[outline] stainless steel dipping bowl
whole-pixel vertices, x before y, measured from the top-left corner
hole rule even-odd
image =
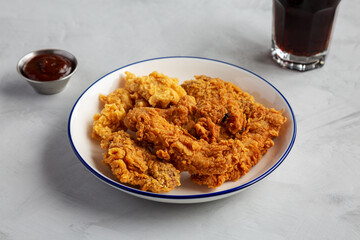
[[[76,72],[78,63],[74,55],[66,51],[58,49],[42,49],[44,50],[39,50],[31,52],[27,54],[18,61],[17,68],[18,73],[39,93],[42,94],[55,94],[61,92],[66,86],[68,82],[75,72]],[[56,80],[48,81],[39,81],[30,79],[26,77],[23,71],[24,67],[28,61],[34,57],[40,55],[44,55],[42,54],[56,55],[64,57],[68,59],[72,64],[72,69],[70,73],[64,77]]]

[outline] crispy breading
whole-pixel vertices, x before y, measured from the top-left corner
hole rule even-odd
[[[186,93],[184,89],[178,84],[178,78],[171,78],[161,73],[155,71],[146,76],[136,76],[132,73],[128,72],[125,72],[126,76],[125,78],[126,82],[126,89],[131,93],[136,93],[148,101],[151,106],[156,107],[166,108],[170,104],[176,104]]]
[[[182,86],[186,90],[188,94],[194,96],[196,100],[196,107],[203,104],[227,108],[228,114],[226,118],[220,121],[220,118],[212,120],[221,126],[221,130],[220,139],[225,138],[232,138],[241,140],[244,146],[244,154],[238,164],[232,169],[226,173],[222,174],[206,175],[196,174],[192,175],[192,180],[199,184],[204,184],[213,187],[219,186],[226,181],[235,180],[244,175],[250,170],[252,166],[256,165],[267,151],[270,148],[274,145],[273,138],[278,136],[281,127],[286,121],[286,117],[282,116],[282,111],[267,108],[256,102],[253,97],[231,83],[222,80],[217,78],[211,78],[204,76],[199,76],[194,80],[185,82]]]
[[[122,88],[118,88],[108,95],[107,96],[101,95],[99,96],[99,100],[104,104],[104,108],[102,109],[100,114],[98,113],[94,115],[93,129],[92,133],[92,137],[99,140],[103,139],[113,132],[120,130],[124,130],[126,129],[122,121],[126,114],[129,109],[133,107],[133,101],[131,98],[130,94],[127,90]]]
[[[182,85],[188,95],[195,97],[197,107],[202,110],[199,111],[202,116],[209,118],[216,124],[222,126],[221,132],[224,136],[222,138],[226,139],[239,132],[243,131],[247,123],[247,115],[249,115],[250,111],[249,107],[251,103],[255,102],[253,97],[249,94],[241,90],[240,88],[229,82],[224,81],[218,78],[213,78],[202,75],[200,76],[195,76],[194,80],[185,81]]]
[[[115,177],[119,179],[123,183],[127,183],[138,187],[144,191],[151,191],[157,193],[170,191],[180,185],[180,172],[171,164],[160,160],[145,147],[140,145],[130,138],[130,135],[122,131],[118,131],[109,135],[101,141],[101,146],[106,152],[103,159],[104,164],[109,165]]]
[[[202,139],[198,140],[182,128],[170,123],[163,117],[159,113],[160,109],[142,107],[130,110],[125,119],[125,124],[129,129],[136,131],[137,141],[145,141],[152,144],[153,150],[159,158],[166,160],[174,164],[175,167],[181,171],[188,171],[192,174],[222,174],[232,169],[234,165],[238,163],[242,153],[242,143],[237,139],[222,140],[218,142],[210,143]]]

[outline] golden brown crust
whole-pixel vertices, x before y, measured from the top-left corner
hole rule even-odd
[[[252,166],[256,165],[267,151],[270,148],[274,145],[273,138],[278,136],[281,126],[286,122],[286,118],[282,115],[282,111],[277,111],[274,109],[269,109],[258,103],[256,103],[253,97],[232,84],[219,79],[215,79],[204,76],[199,76],[194,80],[185,82],[182,86],[186,90],[188,94],[194,96],[198,105],[204,104],[226,108],[228,112],[228,117],[220,123],[219,119],[212,120],[221,126],[219,139],[227,139],[231,138],[238,139],[243,143],[244,147],[242,158],[234,168],[223,174],[208,175],[196,174],[192,175],[192,180],[197,183],[206,185],[212,187],[220,186],[224,181],[233,181],[244,175],[250,170]]]
[[[198,140],[192,136],[184,129],[176,125],[170,123],[164,118],[160,116],[159,110],[152,108],[134,108],[126,115],[125,123],[128,128],[136,132],[137,141],[145,141],[152,144],[154,151],[158,157],[173,163],[175,167],[181,171],[188,171],[195,174],[220,174],[229,171],[240,159],[242,151],[242,143],[238,140],[231,139],[210,143],[202,139]]]
[[[132,73],[128,72],[125,72],[126,76],[126,89],[131,93],[137,93],[143,98],[148,101],[151,106],[156,107],[167,108],[169,104],[176,104],[186,93],[184,89],[178,84],[178,78],[171,78],[161,73],[155,71],[146,76],[136,76]]]
[[[123,183],[127,183],[135,186],[139,186],[140,189],[144,191],[151,191],[157,193],[170,191],[180,185],[180,172],[173,166],[169,163],[163,162],[158,159],[146,148],[138,144],[129,137],[131,136],[123,131],[119,131],[109,135],[101,141],[101,146],[106,152],[103,160],[104,164],[109,165],[115,177],[119,179]]]
[[[126,89],[120,88],[115,90],[107,96],[101,95],[99,96],[99,100],[104,104],[104,108],[102,110],[100,114],[98,113],[94,115],[94,121],[93,126],[92,137],[99,140],[106,138],[110,134],[117,131],[126,129],[122,122],[128,110],[133,107],[133,100],[132,100],[129,92]]]
[[[250,112],[249,105],[254,102],[254,98],[247,93],[242,91],[240,88],[229,82],[226,82],[218,78],[212,78],[202,75],[200,76],[195,76],[195,80],[185,81],[182,85],[188,95],[195,97],[197,106],[200,110],[198,111],[201,116],[212,119],[211,120],[215,123],[221,126],[221,138],[226,139],[239,132],[243,131],[247,123],[247,116]]]

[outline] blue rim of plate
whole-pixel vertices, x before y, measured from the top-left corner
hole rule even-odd
[[[289,103],[280,91],[269,82],[263,78],[256,74],[246,69],[231,63],[226,62],[219,60],[209,58],[190,56],[168,56],[166,57],[161,57],[148,59],[139,61],[123,66],[108,73],[97,80],[88,87],[80,96],[75,103],[70,113],[68,121],[68,135],[72,148],[76,155],[82,163],[87,169],[101,180],[116,188],[136,194],[152,198],[167,199],[175,200],[211,198],[223,195],[227,195],[244,189],[258,182],[267,176],[277,168],[285,159],[287,157],[293,146],[296,138],[297,127],[294,113]],[[102,79],[111,74],[121,69],[134,65],[145,62],[164,59],[173,59],[173,58],[196,59],[216,62],[224,64],[238,68],[251,74],[257,77],[265,82],[273,88],[283,99],[286,103],[290,111],[293,122],[293,126],[294,130],[289,146],[281,157],[271,168],[261,175],[254,179],[246,183],[236,187],[218,192],[198,194],[188,195],[180,195],[162,194],[147,192],[127,186],[103,176],[86,163],[86,161],[81,157],[74,144],[72,138],[70,130],[70,125],[72,117],[73,112],[79,101],[82,97],[91,87]]]

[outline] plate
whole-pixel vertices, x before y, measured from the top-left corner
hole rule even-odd
[[[85,90],[75,103],[70,114],[68,124],[68,133],[70,142],[74,152],[87,169],[99,179],[112,186],[131,195],[160,202],[183,203],[193,203],[210,201],[228,197],[248,188],[263,179],[276,169],[285,159],[289,153],[294,143],[296,135],[296,121],[291,106],[280,91],[275,88],[272,84],[256,74],[241,67],[218,60],[195,57],[174,56],[150,59],[133,63],[117,69],[100,78]],[[238,86],[243,90],[254,96],[256,101],[267,107],[272,107],[276,109],[283,109],[283,113],[288,119],[275,140],[275,145],[265,154],[260,162],[250,170],[248,174],[233,182],[227,182],[215,189],[210,189],[205,186],[200,186],[190,181],[188,173],[182,173],[181,180],[181,187],[168,193],[160,194],[142,191],[120,183],[113,176],[109,168],[102,163],[102,155],[103,151],[100,147],[98,142],[91,138],[93,114],[102,111],[98,98],[99,94],[107,94],[119,87],[124,87],[124,72],[129,71],[137,75],[147,75],[155,70],[171,77],[177,77],[180,84],[186,80],[193,79],[194,75],[206,75],[214,78],[218,77],[226,81],[231,82]]]

